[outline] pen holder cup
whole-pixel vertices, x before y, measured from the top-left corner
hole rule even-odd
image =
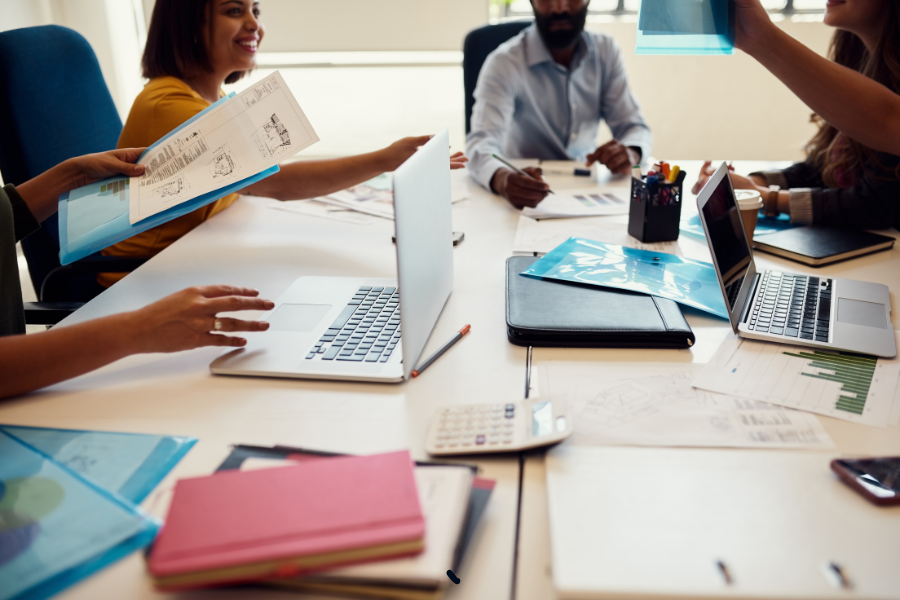
[[[683,193],[682,188],[685,175],[683,171],[679,175],[676,182],[648,185],[645,179],[632,178],[632,183],[628,230],[629,234],[644,243],[674,241],[678,239],[679,233]]]

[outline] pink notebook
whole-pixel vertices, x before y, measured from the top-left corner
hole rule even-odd
[[[149,569],[159,588],[179,589],[302,574],[341,565],[414,554],[422,551],[425,525],[419,502],[410,454],[405,451],[378,455],[338,457],[300,463],[296,466],[252,471],[231,471],[178,481],[165,525],[154,544],[149,560]]]

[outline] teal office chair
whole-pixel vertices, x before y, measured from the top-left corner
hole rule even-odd
[[[91,46],[81,35],[67,28],[52,25],[19,29],[0,33],[0,172],[6,183],[21,184],[69,158],[116,148],[122,124]],[[103,272],[129,272],[147,260],[94,255],[67,266],[60,265],[58,223],[55,215],[45,221],[41,229],[22,241],[33,285],[40,301],[54,303],[64,302],[69,305],[31,306],[26,309],[26,321],[30,324],[54,324],[81,303],[86,302],[102,291],[95,274]]]
[[[485,26],[471,31],[465,38],[463,50],[464,54],[463,61],[465,101],[465,115],[466,135],[471,131],[471,117],[474,105],[474,92],[480,71],[487,56],[503,43],[516,35],[531,24],[532,20],[525,20]]]

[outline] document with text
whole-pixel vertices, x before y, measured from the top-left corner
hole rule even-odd
[[[274,166],[318,141],[318,136],[278,71],[236,95],[214,105],[171,133],[149,148],[138,162],[146,167],[145,174],[130,180],[129,219],[132,225],[201,195],[240,181]]]

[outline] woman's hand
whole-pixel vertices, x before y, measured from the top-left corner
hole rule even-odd
[[[735,43],[736,47],[752,55],[755,48],[765,42],[765,38],[775,26],[772,22],[767,12],[759,0],[735,0],[736,12],[736,38]]]
[[[433,136],[428,135],[424,136],[408,137],[397,141],[380,151],[381,155],[381,167],[383,172],[394,171],[418,150],[418,148],[426,144]],[[464,168],[468,158],[461,152],[456,152],[450,156],[450,166],[451,170]]]
[[[221,322],[221,333],[264,331],[268,329],[269,323],[262,321],[249,321],[223,317],[217,319],[217,313],[250,310],[270,310],[275,307],[272,301],[257,298],[258,291],[246,288],[220,285],[194,287],[183,290],[129,314],[129,321],[134,327],[132,338],[138,346],[132,352],[174,352],[206,346],[224,346],[239,347],[246,344],[247,339],[213,333],[216,321]]]
[[[75,187],[80,187],[116,175],[122,174],[132,177],[143,175],[145,168],[141,165],[133,164],[146,148],[133,148],[129,149],[121,149],[100,153],[86,155],[67,160],[75,170]]]

